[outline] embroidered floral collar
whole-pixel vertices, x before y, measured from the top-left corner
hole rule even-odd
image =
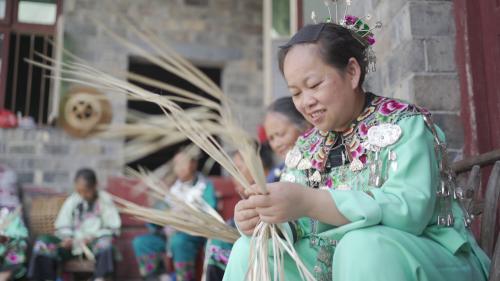
[[[367,140],[369,127],[380,125],[380,124],[397,122],[403,114],[409,116],[425,114],[429,114],[429,112],[405,101],[383,97],[375,96],[372,102],[366,106],[362,113],[341,136],[347,148],[348,156],[351,161],[355,158],[359,159],[364,165],[369,161],[367,153],[361,144]],[[304,158],[308,160],[312,163],[312,167],[318,170],[323,171],[326,162],[327,152],[336,141],[337,134],[333,132],[323,131],[313,128],[312,130],[299,137],[296,143],[296,147],[300,150]]]

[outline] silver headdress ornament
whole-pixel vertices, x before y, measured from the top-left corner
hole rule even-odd
[[[330,17],[324,20],[325,23],[333,23],[330,7],[330,1],[335,5],[335,23],[346,28],[351,31],[354,36],[362,45],[366,47],[365,52],[365,61],[367,62],[366,69],[366,73],[375,72],[376,70],[376,62],[377,60],[374,52],[372,46],[375,43],[374,34],[371,32],[375,29],[382,29],[383,25],[381,21],[376,22],[374,27],[372,28],[367,24],[360,20],[364,19],[369,22],[372,18],[372,14],[368,13],[364,16],[360,18],[347,14],[349,7],[353,2],[350,0],[346,0],[346,9],[343,17],[339,21],[338,14],[338,0],[323,0],[327,9]],[[311,17],[317,25],[315,12],[313,10]]]

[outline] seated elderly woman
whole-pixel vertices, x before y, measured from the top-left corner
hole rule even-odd
[[[118,255],[114,245],[116,236],[120,234],[121,220],[111,197],[107,192],[97,189],[97,182],[95,173],[89,169],[83,169],[78,171],[75,177],[75,192],[68,197],[61,209],[55,223],[56,232],[55,236],[49,235],[43,235],[37,238],[35,244],[29,267],[28,277],[40,280],[56,280],[56,268],[60,262],[75,256],[80,256],[84,254],[84,247],[89,249],[96,258],[96,262],[94,274],[96,280],[101,281],[114,272],[114,260]]]
[[[170,276],[167,274],[163,265],[162,253],[166,253],[173,258],[176,277],[176,280],[188,281],[192,281],[196,279],[196,259],[198,251],[205,244],[206,238],[192,236],[188,234],[148,223],[147,226],[154,232],[135,237],[132,243],[140,270],[141,274],[145,280],[170,280]],[[196,197],[201,197],[214,209],[217,204],[214,187],[212,183],[199,172],[197,172],[199,153],[195,155],[191,155],[182,148],[181,148],[174,157],[174,171],[178,179],[170,189],[171,194],[188,203],[193,203]],[[157,208],[160,209],[164,208],[166,203],[173,210],[177,212],[182,212],[184,211],[167,197],[166,201],[159,204]]]
[[[429,112],[408,102],[375,95],[364,91],[362,87],[367,69],[375,60],[370,46],[373,42],[368,31],[359,31],[357,26],[365,26],[357,18],[348,17],[339,24],[328,22],[305,26],[279,52],[279,63],[291,93],[296,108],[315,128],[298,138],[295,146],[288,154],[285,162],[288,169],[281,175],[281,182],[267,184],[268,195],[254,194],[248,189],[249,199],[240,201],[235,207],[235,222],[243,236],[234,245],[223,280],[243,280],[249,266],[250,237],[258,221],[280,224],[292,240],[292,244],[308,271],[318,280],[448,280],[463,281],[488,279],[490,260],[478,246],[470,229],[471,216],[459,204],[463,194],[456,185],[448,163],[443,133],[432,121]],[[296,280],[300,279],[295,261],[288,255],[284,255],[284,280]],[[273,252],[271,247],[269,263],[273,277]]]
[[[27,247],[26,239],[28,236],[28,231],[21,218],[20,214],[15,217],[13,212],[20,204],[19,199],[16,192],[17,178],[16,174],[6,165],[0,163],[0,225],[8,223],[5,229],[0,231],[0,281],[4,281],[11,280],[12,277],[19,278],[26,272],[26,256],[25,252]]]

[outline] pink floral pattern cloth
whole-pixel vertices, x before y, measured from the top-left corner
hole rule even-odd
[[[370,127],[386,123],[391,123],[396,121],[404,116],[410,116],[424,114],[430,114],[429,112],[416,106],[401,100],[376,96],[369,106],[367,106],[357,119],[342,135],[347,145],[350,160],[357,158],[364,164],[370,161],[369,156],[361,145],[368,138],[367,134]],[[312,130],[299,137],[296,143],[296,147],[301,151],[305,159],[310,160],[314,169],[323,171],[326,161],[326,149],[331,148],[336,141],[336,135],[332,132],[321,131],[314,127]],[[328,180],[325,185],[331,187],[339,184]]]

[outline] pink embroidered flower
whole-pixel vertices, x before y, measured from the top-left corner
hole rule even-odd
[[[359,157],[359,160],[364,164],[368,163],[367,162],[367,156],[368,155],[364,154],[363,155]]]
[[[144,269],[147,273],[151,273],[156,267],[155,263],[151,262],[147,263],[146,263],[144,267]]]
[[[186,274],[183,274],[184,280],[190,280],[194,279],[195,276],[194,271],[195,270],[188,270],[184,273]]]
[[[361,123],[359,126],[358,132],[360,133],[360,136],[364,138],[368,133],[369,128],[367,127],[365,123]]]
[[[226,264],[227,264],[229,259],[229,255],[220,254],[219,256],[221,261]]]
[[[375,43],[375,39],[371,38],[368,38],[369,43],[372,45]]]
[[[380,113],[387,116],[390,115],[396,111],[400,111],[408,107],[408,104],[401,103],[395,100],[391,100],[381,105],[380,109]]]
[[[351,149],[350,151],[353,158],[358,158],[364,153],[364,149],[363,148],[360,144],[358,140],[355,138],[353,138],[353,139],[349,145]]]
[[[176,268],[179,269],[184,269],[187,265],[187,263],[185,262],[174,262]]]
[[[345,18],[345,19],[348,23],[352,25],[353,24],[355,24],[358,19],[358,17],[350,15],[347,15]]]
[[[15,264],[19,263],[19,258],[18,254],[14,253],[9,253],[6,258],[11,264]]]
[[[332,182],[332,177],[330,176],[325,183],[325,186],[329,187],[331,189],[334,185],[333,180]]]
[[[57,249],[57,246],[54,244],[49,244],[48,247],[49,252],[52,253]]]

